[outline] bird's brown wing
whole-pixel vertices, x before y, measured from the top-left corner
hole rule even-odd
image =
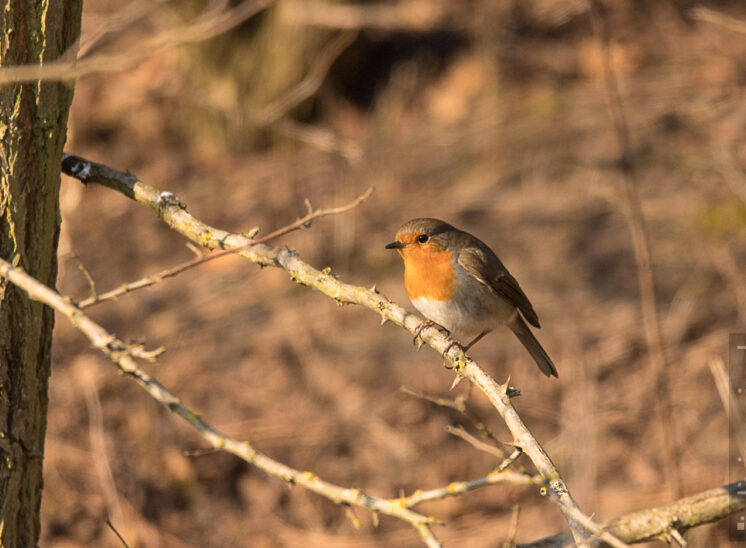
[[[485,246],[485,250],[479,247],[465,247],[459,253],[457,262],[480,282],[493,289],[496,293],[516,306],[527,321],[533,326],[539,328],[540,326],[537,314],[532,305],[514,277],[508,271],[496,255]]]

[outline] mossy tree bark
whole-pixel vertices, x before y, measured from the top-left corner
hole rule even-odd
[[[0,257],[20,266],[35,278],[53,288],[57,273],[56,252],[60,225],[59,194],[61,157],[66,134],[68,112],[72,99],[72,83],[46,82],[26,82],[0,87]],[[24,292],[0,279],[0,546],[36,546],[39,538],[43,458],[54,311],[27,298]],[[35,1],[31,0],[9,0],[0,14],[0,66],[37,64],[57,59],[72,48],[80,35],[82,0]]]

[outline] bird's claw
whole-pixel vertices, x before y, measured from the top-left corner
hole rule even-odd
[[[459,342],[455,341],[451,341],[444,351],[442,352],[442,356],[445,360],[447,355],[451,348],[455,347],[454,346],[459,348],[462,352],[466,352],[466,348],[462,346]],[[446,365],[446,368],[450,369],[453,368]]]
[[[451,333],[444,327],[431,320],[426,320],[421,322],[415,330],[413,340],[413,344],[417,345],[419,339],[422,331],[427,328],[433,326],[444,332],[448,337]]]

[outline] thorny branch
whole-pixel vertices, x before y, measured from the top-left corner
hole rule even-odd
[[[431,525],[438,522],[434,518],[413,512],[409,508],[425,500],[431,500],[449,495],[446,487],[425,497],[416,493],[410,501],[395,499],[390,500],[369,496],[359,489],[341,487],[321,479],[311,472],[293,469],[259,452],[247,441],[242,442],[226,436],[203,420],[198,414],[184,405],[179,398],[170,392],[154,378],[139,367],[125,343],[109,333],[61,295],[36,280],[20,269],[0,258],[0,275],[27,292],[30,298],[50,306],[65,316],[88,337],[92,344],[118,366],[123,373],[133,378],[148,394],[189,423],[215,448],[229,452],[271,475],[279,477],[292,484],[298,484],[339,504],[359,506],[375,513],[390,515],[411,524],[429,547],[439,547],[440,543],[431,531]],[[480,483],[474,487],[505,481],[509,475],[494,474],[492,479],[472,480]]]
[[[320,271],[303,262],[295,251],[277,248],[252,241],[244,235],[231,233],[209,226],[188,214],[185,206],[171,192],[163,192],[140,181],[132,175],[122,173],[108,167],[65,153],[62,164],[63,172],[85,183],[98,183],[118,191],[138,202],[151,208],[172,228],[196,243],[209,248],[241,248],[240,255],[259,265],[283,268],[296,282],[317,290],[342,303],[360,304],[380,314],[383,322],[390,321],[406,328],[414,335],[422,321],[419,317],[398,306],[375,290],[343,283],[333,276],[329,268]],[[420,337],[449,361],[458,375],[468,379],[484,393],[506,423],[514,438],[512,443],[519,448],[531,459],[546,485],[548,492],[558,503],[576,539],[580,540],[590,535],[589,529],[576,518],[581,512],[549,456],[524,424],[511,402],[507,383],[500,385],[461,350],[451,344],[451,340],[435,328],[427,328],[420,333]]]
[[[738,482],[680,499],[668,505],[633,512],[611,520],[606,525],[606,530],[622,541],[628,543],[641,542],[658,538],[669,538],[674,530],[680,535],[693,528],[703,524],[714,522],[746,509],[746,497],[738,493],[740,486]],[[564,533],[530,543],[519,545],[523,548],[556,548],[574,545],[569,534]]]

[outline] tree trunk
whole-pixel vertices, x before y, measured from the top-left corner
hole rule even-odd
[[[57,273],[56,253],[60,222],[59,203],[60,165],[72,95],[72,83],[29,82],[0,87],[0,257],[20,267],[39,280],[53,288]],[[36,546],[39,538],[43,459],[54,314],[52,310],[28,299],[21,291],[0,279],[0,547]],[[7,0],[0,15],[0,66],[36,64],[57,59],[74,45],[80,34],[82,0],[35,1],[31,0]]]

